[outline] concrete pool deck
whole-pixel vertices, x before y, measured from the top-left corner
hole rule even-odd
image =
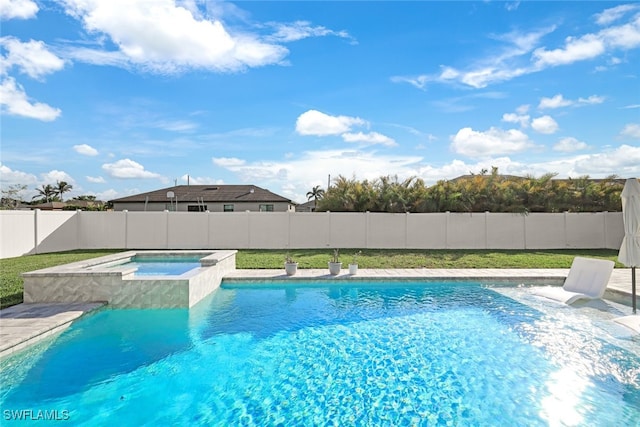
[[[235,270],[225,275],[224,280],[259,280],[334,279],[347,281],[353,279],[474,279],[497,279],[503,281],[507,280],[554,283],[560,285],[570,269],[359,269],[356,276],[349,275],[347,269],[343,269],[340,275],[334,276],[328,274],[328,269],[299,269],[294,276],[286,276],[283,269],[263,270],[253,269],[251,270]],[[0,358],[7,356],[65,329],[75,320],[85,314],[105,306],[103,302],[87,303],[22,303],[0,311]],[[621,299],[627,299],[627,305],[631,303],[631,271],[627,268],[614,269],[608,284],[606,297],[613,295]]]
[[[63,330],[70,326],[73,321],[87,313],[106,305],[101,302],[94,303],[42,303],[20,304],[9,307],[0,311],[0,357],[6,356],[23,349]]]

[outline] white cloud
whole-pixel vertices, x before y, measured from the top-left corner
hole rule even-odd
[[[126,196],[127,195],[136,194],[140,193],[140,191],[136,191],[129,194],[122,194],[117,191],[113,189],[110,189],[105,191],[96,193],[96,197],[98,200],[107,201]]]
[[[59,181],[63,181],[73,185],[75,184],[75,180],[67,173],[63,171],[55,170],[51,170],[51,171],[41,174],[41,180],[46,184],[54,184]]]
[[[107,163],[102,165],[102,169],[111,177],[124,179],[145,178],[161,178],[161,175],[145,170],[144,166],[130,159],[122,159],[112,163]]]
[[[508,11],[513,11],[517,10],[520,4],[520,2],[519,0],[517,1],[509,1],[505,2],[505,9]]]
[[[0,85],[0,105],[3,111],[11,115],[21,116],[46,121],[53,121],[61,114],[61,110],[50,106],[46,104],[37,102],[30,102],[21,85],[17,84],[13,78],[7,77]]]
[[[73,147],[76,152],[83,155],[90,156],[95,156],[99,154],[97,150],[89,145],[85,144],[81,144],[79,145],[74,145]]]
[[[612,56],[614,50],[627,50],[640,47],[640,13],[630,17],[628,22],[619,25],[604,28],[598,32],[566,37],[561,47],[549,48],[539,45],[544,36],[557,30],[555,26],[545,28],[528,33],[520,33],[514,32],[492,37],[505,44],[493,48],[498,54],[475,61],[465,58],[470,65],[463,69],[445,65],[440,66],[440,73],[425,74],[414,76],[395,76],[390,79],[394,82],[408,83],[422,90],[431,82],[446,84],[461,84],[476,88],[483,88],[492,84],[510,80],[523,75],[539,72],[549,67],[553,67],[596,58],[606,53]],[[602,24],[608,24],[622,17],[626,11],[639,8],[635,4],[632,8],[605,11],[598,19]]]
[[[35,17],[39,9],[37,4],[31,0],[0,0],[0,19],[4,20],[15,19],[29,19]]]
[[[328,115],[316,110],[308,110],[300,115],[297,119],[296,124],[296,131],[301,135],[313,135],[317,136],[338,135],[350,131],[353,126],[361,126],[369,124],[366,121],[357,117],[341,116],[334,116]]]
[[[592,95],[587,98],[583,98],[581,97],[576,101],[569,100],[564,98],[562,94],[558,94],[550,98],[542,97],[538,106],[538,109],[554,109],[563,107],[574,106],[578,106],[600,104],[604,102],[605,98],[602,96]]]
[[[188,132],[193,130],[198,127],[197,123],[185,120],[174,120],[172,121],[163,121],[155,123],[154,126],[168,131],[177,132]]]
[[[578,61],[595,58],[605,52],[605,45],[602,39],[593,34],[588,34],[578,38],[568,37],[563,48],[548,50],[542,48],[536,49],[532,54],[536,59],[535,65],[540,68],[544,68],[551,66],[566,65]]]
[[[173,73],[191,69],[202,69],[220,72],[235,72],[248,68],[280,63],[289,52],[285,47],[275,44],[261,41],[258,37],[251,34],[231,34],[219,20],[207,20],[194,15],[190,9],[177,5],[171,0],[152,0],[137,2],[126,0],[64,0],[65,9],[68,14],[81,21],[88,32],[99,37],[106,35],[113,42],[129,64],[151,72],[164,73]],[[105,61],[104,51],[94,50],[97,61]],[[91,61],[93,56],[90,50],[85,49],[82,53],[85,59]],[[108,60],[115,59],[107,55]]]
[[[0,37],[0,45],[7,53],[0,56],[0,76],[2,80],[0,84],[0,108],[2,112],[13,115],[37,119],[44,121],[53,121],[61,114],[61,110],[40,102],[30,101],[24,89],[13,77],[7,74],[14,68],[32,78],[39,79],[50,73],[61,70],[64,66],[64,61],[49,51],[43,42],[31,40],[27,42],[22,42],[12,36]]]
[[[429,75],[425,74],[417,76],[395,76],[390,79],[394,82],[402,82],[409,83],[421,89],[425,88],[429,82],[448,83],[461,83],[476,88],[483,88],[491,84],[509,80],[535,71],[530,63],[522,65],[521,58],[532,51],[544,36],[554,31],[556,27],[549,27],[527,33],[513,32],[499,36],[493,36],[504,45],[496,48],[498,54],[474,62],[465,70],[459,70],[450,66],[441,66],[440,73]]]
[[[545,97],[541,98],[540,102],[537,109],[554,109],[567,106],[572,105],[572,101],[564,99],[563,95],[558,94],[550,98]]]
[[[290,42],[312,37],[335,36],[349,39],[353,38],[345,31],[337,31],[331,30],[323,26],[312,26],[311,22],[303,21],[296,21],[289,24],[278,23],[270,24],[275,28],[276,32],[267,38],[270,40],[280,42]]]
[[[640,124],[635,123],[631,123],[626,125],[625,126],[621,132],[621,136],[626,137],[628,137],[636,139],[640,139]]]
[[[545,115],[532,120],[531,127],[537,132],[545,134],[552,134],[556,132],[559,127],[556,121],[552,117]]]
[[[32,185],[37,184],[38,180],[36,176],[32,174],[20,171],[13,170],[5,165],[0,163],[0,182],[5,185],[21,184],[24,185]]]
[[[451,136],[451,148],[454,152],[471,157],[486,157],[504,154],[519,153],[533,146],[527,135],[517,129],[505,130],[492,127],[487,132],[476,131],[468,127],[459,130],[456,135]]]
[[[600,35],[603,39],[611,48],[632,49],[640,46],[640,14],[638,14],[632,22],[617,27],[613,27],[603,30]]]
[[[398,145],[395,140],[389,137],[376,132],[362,133],[364,132],[352,133],[347,132],[347,133],[342,134],[342,137],[345,142],[360,142],[368,144],[378,144],[391,147]]]
[[[48,50],[44,42],[31,40],[27,42],[23,42],[11,36],[0,37],[0,44],[7,52],[3,59],[3,72],[7,72],[13,66],[17,67],[19,71],[33,78],[37,79],[64,68],[64,61],[60,58]]]
[[[102,177],[100,176],[96,177],[86,176],[87,181],[93,183],[104,183],[107,181]]]
[[[606,28],[595,34],[588,34],[578,37],[567,37],[565,44],[562,48],[551,50],[547,50],[543,48],[537,49],[532,53],[536,60],[536,65],[541,68],[568,64],[579,61],[595,58],[612,49],[621,49],[626,50],[636,48],[640,45],[640,14],[634,17],[630,22],[617,26]]]
[[[241,159],[237,158],[227,158],[224,157],[220,158],[212,158],[213,163],[218,166],[226,168],[232,167],[243,166],[245,163],[245,161]]]
[[[529,115],[521,115],[514,113],[505,113],[504,115],[503,113],[502,121],[511,123],[515,123],[519,124],[522,128],[524,128],[528,127],[529,123],[530,117]]]
[[[608,25],[624,16],[628,12],[638,9],[638,5],[632,4],[628,4],[626,5],[622,5],[607,9],[600,13],[595,15],[596,21],[599,25]]]
[[[577,102],[579,104],[584,104],[588,105],[599,104],[603,103],[605,99],[606,98],[602,96],[592,95],[587,98],[584,98],[580,97]]]
[[[434,76],[421,75],[419,76],[413,76],[415,77],[407,76],[393,76],[389,79],[395,83],[408,83],[412,85],[421,90],[425,88],[428,82],[437,81],[439,80]]]
[[[70,46],[66,48],[65,55],[69,60],[88,63],[95,65],[106,66],[111,66],[123,68],[127,68],[130,66],[130,62],[127,56],[121,52],[117,51],[102,51],[90,48],[79,46]]]
[[[609,152],[599,153],[582,157],[576,160],[574,166],[575,176],[584,175],[604,174],[609,175],[613,171],[619,176],[637,176],[639,172],[640,158],[640,147],[635,147],[623,145]]]
[[[566,137],[561,139],[553,146],[553,150],[563,152],[572,152],[582,150],[588,147],[586,143],[575,138],[571,137]]]

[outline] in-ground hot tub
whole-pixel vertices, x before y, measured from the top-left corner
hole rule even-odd
[[[218,288],[224,275],[235,269],[236,250],[195,251],[170,250],[166,251],[130,251],[30,272],[23,273],[24,283],[24,303],[61,302],[107,302],[111,307],[122,308],[184,308],[191,307]],[[155,271],[143,268],[143,264],[150,260],[161,263],[172,264],[168,271],[160,268]],[[178,266],[181,262],[185,264],[184,269]]]

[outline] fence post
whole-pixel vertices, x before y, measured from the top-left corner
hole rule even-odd
[[[332,226],[331,215],[331,211],[326,211],[326,213],[328,216],[328,241],[327,245],[330,249],[332,246]]]
[[[488,223],[489,211],[485,211],[484,219],[485,233],[485,237],[484,248],[487,249],[488,249],[489,245],[488,246],[489,236],[489,230]]]
[[[245,210],[246,218],[247,240],[247,247],[248,249],[252,249],[251,244],[251,215],[249,210]]]
[[[527,220],[528,214],[521,214],[521,215],[523,218],[523,249],[527,250],[526,249],[528,248],[527,241]]]
[[[210,221],[211,221],[210,216],[210,212],[211,211],[207,210],[205,212],[207,220],[207,247],[208,249],[212,249],[211,240]]]
[[[75,247],[78,249],[85,249],[81,247],[80,246],[80,238],[81,222],[80,224],[81,218],[81,214],[82,210],[77,208],[76,211],[76,242]]]
[[[123,212],[125,216],[125,227],[124,225],[125,239],[124,243],[125,245],[125,249],[129,249],[128,246],[128,210],[123,210]]]
[[[445,249],[448,249],[449,247],[449,238],[448,240],[449,235],[448,230],[449,232],[449,221],[450,211],[446,211],[445,214]]]
[[[365,214],[365,248],[369,249],[369,244],[370,224],[370,211],[366,211]]]
[[[564,248],[568,248],[568,242],[567,225],[567,221],[568,211],[564,211],[564,221],[563,225],[564,237]]]
[[[34,212],[34,254],[38,254],[39,239],[38,236],[39,227],[38,226],[40,209],[35,209]]]
[[[169,211],[165,209],[165,219],[166,223],[165,225],[166,235],[165,240],[166,238],[165,245],[165,249],[169,249],[169,242],[170,238],[169,237],[170,233],[169,216]],[[177,196],[176,198],[176,212],[177,210]]]
[[[606,248],[607,246],[607,225],[606,218],[608,211],[604,211],[602,216],[603,218],[603,222],[602,220],[603,226],[603,237],[604,241],[602,243],[601,247]]]
[[[405,228],[404,245],[404,249],[407,249],[408,247],[409,226],[409,216],[410,212],[405,212]]]

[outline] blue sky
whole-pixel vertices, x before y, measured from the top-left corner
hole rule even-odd
[[[244,1],[232,3],[201,0],[0,0],[1,33],[0,102],[2,108],[0,174],[3,189],[15,183],[29,186],[23,197],[30,200],[39,186],[67,180],[75,189],[64,198],[89,194],[105,200],[189,182],[193,184],[256,184],[301,203],[315,184],[326,188],[328,175],[370,180],[384,175],[419,176],[428,184],[497,166],[502,174],[541,176],[550,172],[562,177],[640,176],[640,2],[374,2]]]

